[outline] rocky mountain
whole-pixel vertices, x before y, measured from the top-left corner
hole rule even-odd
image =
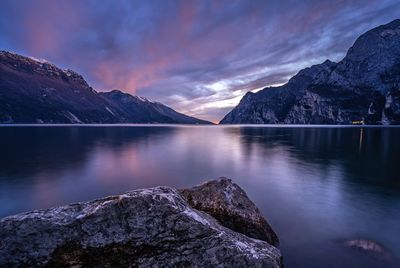
[[[192,124],[211,124],[209,122],[188,116],[177,112],[169,107],[158,102],[154,102],[142,97],[135,96],[116,90],[109,92],[103,92],[99,93],[102,97],[106,99],[116,107],[117,107],[123,115],[126,122],[151,123],[169,123]]]
[[[348,51],[344,59],[337,63],[328,60],[323,63],[301,70],[284,85],[277,87],[268,87],[256,93],[248,92],[236,107],[221,120],[220,124],[352,124],[356,123],[373,124],[400,124],[400,20],[398,19],[387,24],[375,28],[365,33],[359,37]]]
[[[208,124],[209,122],[181,114],[162,104],[115,90],[107,93],[99,93],[89,86],[82,76],[73,71],[61,69],[50,63],[4,51],[0,51],[0,123],[171,123],[194,124]]]
[[[0,220],[0,267],[6,267],[267,267],[276,268],[283,267],[281,252],[276,246],[278,238],[257,208],[241,188],[230,180],[222,178],[197,187],[180,191],[169,187],[158,187],[131,191],[124,194],[106,197],[92,201],[14,215]],[[191,203],[205,202],[200,208],[193,208]],[[211,189],[215,196],[206,193]]]

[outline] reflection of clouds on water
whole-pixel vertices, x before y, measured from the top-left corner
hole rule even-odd
[[[18,176],[23,177],[27,175],[45,170],[57,171],[60,169],[78,167],[86,162],[87,159],[93,156],[92,151],[103,146],[103,148],[108,147],[112,150],[119,150],[131,143],[135,144],[148,142],[150,139],[153,144],[161,139],[166,138],[176,130],[174,128],[164,127],[127,127],[123,128],[113,127],[54,127],[50,128],[38,127],[13,127],[0,129],[0,148],[2,148],[2,153],[0,156],[0,176]]]
[[[21,211],[85,200],[135,189],[163,185],[179,187],[189,187],[208,179],[223,176],[231,178],[245,189],[278,233],[287,266],[309,267],[318,262],[327,266],[340,257],[350,267],[367,267],[364,257],[356,258],[335,240],[356,237],[368,237],[381,243],[394,252],[400,252],[400,245],[394,233],[400,219],[399,176],[400,129],[396,128],[298,128],[288,127],[282,128],[219,126],[199,126],[171,127],[128,127],[11,128],[0,128],[0,144],[3,153],[0,157],[0,214],[6,215]]]
[[[111,127],[55,127],[51,128],[37,127],[30,128],[22,127],[0,128],[0,147],[2,151],[0,158],[0,200],[3,204],[1,214],[5,213],[9,214],[21,211],[58,205],[98,197],[104,194],[110,194],[112,190],[126,191],[131,188],[119,189],[124,185],[130,186],[129,182],[135,179],[135,170],[142,172],[146,171],[139,162],[135,167],[134,157],[136,152],[140,146],[155,145],[165,139],[174,132],[174,128],[162,127],[125,128]],[[157,169],[146,169],[150,171],[157,172]],[[152,177],[160,175],[154,173]],[[101,190],[107,188],[111,191]],[[120,188],[114,188],[120,184]]]

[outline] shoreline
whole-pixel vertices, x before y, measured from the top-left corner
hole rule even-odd
[[[335,125],[313,124],[303,124],[305,125],[297,124],[221,124],[208,125],[196,124],[117,124],[99,124],[95,123],[93,124],[0,124],[0,127],[204,127],[208,128],[212,127],[233,128],[247,127],[262,128],[400,128],[400,125]]]

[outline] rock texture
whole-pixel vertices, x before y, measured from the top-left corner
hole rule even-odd
[[[35,266],[66,267],[282,267],[280,250],[264,241],[254,239],[222,226],[212,217],[191,207],[177,190],[167,187],[154,188],[133,191],[117,196],[113,196],[84,203],[79,203],[61,207],[25,213],[5,218],[0,221],[0,267],[31,267]],[[245,204],[249,204],[245,197],[240,197]]]
[[[205,212],[218,220],[221,225],[246,235],[250,237],[266,241],[270,244],[276,246],[280,243],[278,237],[253,202],[249,199],[244,191],[236,184],[229,179],[225,178],[221,178],[217,180],[210,181],[190,189],[179,190],[182,195],[193,208]]]
[[[220,124],[241,124],[246,123],[263,124],[351,124],[356,121],[368,124],[400,124],[400,20],[395,20],[387,24],[380,26],[369,31],[360,36],[348,51],[344,59],[337,63],[328,60],[321,64],[302,70],[284,85],[279,87],[268,87],[256,93],[248,92],[236,107],[221,120]]]
[[[0,50],[0,123],[172,123],[195,124],[209,124],[210,122],[183,115],[160,103],[154,102],[116,90],[106,93],[99,93],[89,86],[82,76],[73,71],[61,69],[47,62],[26,57]]]

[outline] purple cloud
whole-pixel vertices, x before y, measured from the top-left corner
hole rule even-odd
[[[44,58],[62,67],[73,69],[81,73],[97,90],[104,91],[116,88],[163,102],[182,112],[217,122],[240,98],[245,92],[284,82],[302,68],[329,59],[340,60],[354,41],[362,32],[396,18],[400,3],[394,0],[322,1],[318,0],[300,1],[190,0],[175,1],[153,0],[146,1],[44,0],[5,0],[0,2],[0,48],[39,58]]]

